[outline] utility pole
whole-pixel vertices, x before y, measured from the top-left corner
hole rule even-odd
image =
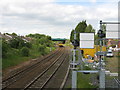
[[[72,89],[75,90],[76,90],[77,86],[77,72],[73,69],[75,69],[76,55],[76,47],[74,45],[73,54],[73,64],[72,77]],[[76,40],[76,31],[74,29],[74,40]],[[75,42],[74,41],[74,43],[75,43]]]

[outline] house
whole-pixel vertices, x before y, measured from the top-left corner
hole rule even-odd
[[[0,37],[6,39],[4,40],[8,41],[17,37],[19,37],[24,40],[24,41],[29,42],[33,39],[29,37],[19,36],[13,36],[15,35],[4,33],[3,35],[0,31]]]
[[[118,42],[118,48],[120,48],[120,39]]]
[[[107,43],[107,47],[112,46],[113,48],[117,47],[115,46],[118,45],[118,41],[116,40],[109,39]]]

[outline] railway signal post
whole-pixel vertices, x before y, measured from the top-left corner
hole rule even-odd
[[[72,72],[72,89],[76,90],[75,89],[77,88],[77,73],[74,69],[76,68],[76,31],[74,29],[74,39],[73,43],[74,47],[73,52],[73,56],[72,69],[73,69]]]
[[[105,71],[104,65],[102,64],[103,58],[104,60],[105,53],[102,49],[103,45],[105,45],[104,41],[105,41],[107,37],[108,39],[110,38],[115,39],[113,38],[118,39],[120,38],[119,36],[118,38],[118,33],[119,31],[115,29],[118,29],[116,28],[118,27],[114,25],[117,24],[120,24],[118,21],[118,23],[108,22],[104,22],[100,21],[100,29],[97,34],[98,34],[99,39],[100,37],[99,41],[100,51],[99,51],[96,53],[99,58],[98,57],[99,62],[99,66],[97,70],[82,70],[82,68],[81,66],[81,70],[79,70],[77,69],[78,65],[83,65],[82,64],[82,60],[84,59],[82,59],[81,50],[79,53],[80,55],[78,57],[80,61],[80,64],[77,63],[76,60],[76,51],[77,51],[76,47],[79,46],[81,47],[79,48],[94,48],[94,34],[90,33],[80,33],[80,45],[77,44],[76,35],[76,31],[74,31],[74,36],[73,47],[74,45],[73,54],[72,63],[70,63],[72,71],[72,89],[76,89],[77,87],[77,72],[86,73],[99,73],[99,89],[101,90],[105,90],[105,74],[106,74],[111,71]],[[110,26],[112,26],[112,25],[110,25],[108,31],[106,31],[106,35],[103,31],[102,24],[115,24],[113,25],[114,26],[114,28]],[[113,31],[114,29],[117,31]],[[106,38],[104,38],[105,36]],[[88,37],[90,38],[87,38]]]
[[[99,70],[99,81],[100,83],[99,88],[103,90],[104,88],[105,90],[105,70],[102,66],[101,59],[102,61],[102,56],[104,56],[102,50],[102,41],[103,43],[102,38],[106,36],[105,35],[102,30],[102,21],[100,21],[100,30],[98,31],[98,35],[100,38],[100,53],[98,54],[100,58],[99,59],[99,67],[100,65]]]
[[[99,62],[100,66],[99,73],[99,80],[100,84],[99,87],[103,89],[101,90],[105,89],[105,70],[101,63],[102,58],[100,57],[103,56],[104,56],[104,52],[103,54],[102,49],[103,38],[105,37],[107,39],[119,39],[120,38],[118,33],[119,33],[118,27],[119,29],[118,24],[120,24],[120,22],[102,22],[102,19],[100,22],[100,30],[98,31],[98,35],[100,38],[100,54],[97,54],[100,56]],[[106,35],[104,34],[102,28],[102,24],[108,24],[106,30]]]

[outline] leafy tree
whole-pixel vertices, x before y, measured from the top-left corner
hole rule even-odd
[[[92,24],[91,26],[90,24],[86,27],[85,32],[90,33],[92,30]]]
[[[34,34],[30,34],[25,36],[34,38],[39,39],[43,37],[47,37],[43,34],[39,34],[38,33]]]
[[[51,40],[51,36],[46,36],[48,40]]]
[[[17,34],[15,33],[13,33],[10,35],[17,36]]]
[[[95,29],[93,29],[90,31],[95,33]]]
[[[2,39],[2,56],[4,59],[7,55],[9,48],[10,48],[8,44],[5,40],[6,39]]]
[[[36,39],[36,43],[37,45],[41,44],[39,45],[44,45],[48,47],[49,47],[53,44],[51,44],[52,42],[51,41],[51,37],[49,36],[43,35],[45,34],[41,34],[35,33],[37,34],[31,34],[27,35],[27,37],[31,37]]]
[[[24,56],[29,56],[30,54],[30,52],[28,48],[27,47],[23,47],[21,50],[21,55]]]
[[[95,28],[94,30],[91,24],[90,24],[86,27],[85,31],[86,33],[95,32]]]
[[[103,33],[107,32],[106,31],[106,25],[104,23],[102,26]]]
[[[25,45],[23,45],[29,48],[33,47],[31,46],[33,45],[29,42],[25,42]]]
[[[99,39],[98,35],[95,35],[95,44],[98,45],[99,45],[98,39]]]
[[[86,27],[87,27],[86,21],[86,20],[79,23],[78,24],[75,29],[76,33],[76,38],[79,42],[79,33],[81,32],[85,32]],[[70,38],[71,43],[72,42],[74,38],[74,30],[72,30],[71,33]]]
[[[8,35],[12,35],[8,33],[4,33],[4,35],[7,34]]]
[[[45,54],[45,48],[47,48],[43,45],[39,45],[39,47],[38,51],[43,55]]]
[[[78,24],[75,29],[76,33],[77,31],[76,36],[76,38],[79,42],[79,33],[83,33],[86,32],[90,33],[91,32],[95,32],[95,28],[94,30],[92,26],[90,23],[87,27],[86,21],[87,20],[83,21],[79,23]],[[72,42],[74,38],[74,30],[72,30],[70,36],[70,41]]]
[[[82,32],[85,32],[86,26],[87,28],[86,20],[81,22],[76,26],[76,29],[75,27],[76,32],[80,32],[78,33]]]
[[[13,48],[20,49],[18,48],[26,47],[31,48],[32,46],[32,44],[23,40],[23,39],[19,37],[15,37],[15,38],[9,41],[10,46]]]
[[[9,41],[9,43],[12,48],[16,48],[17,49],[22,47],[26,44],[24,44],[24,40],[23,40],[19,37],[17,37]]]
[[[72,30],[70,36],[70,42],[71,40],[71,43],[74,38],[74,30]]]

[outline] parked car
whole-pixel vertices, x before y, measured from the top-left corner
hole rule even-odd
[[[112,52],[112,49],[109,49],[106,51],[111,52]]]
[[[106,56],[107,57],[113,57],[114,56],[112,51],[107,51]]]

